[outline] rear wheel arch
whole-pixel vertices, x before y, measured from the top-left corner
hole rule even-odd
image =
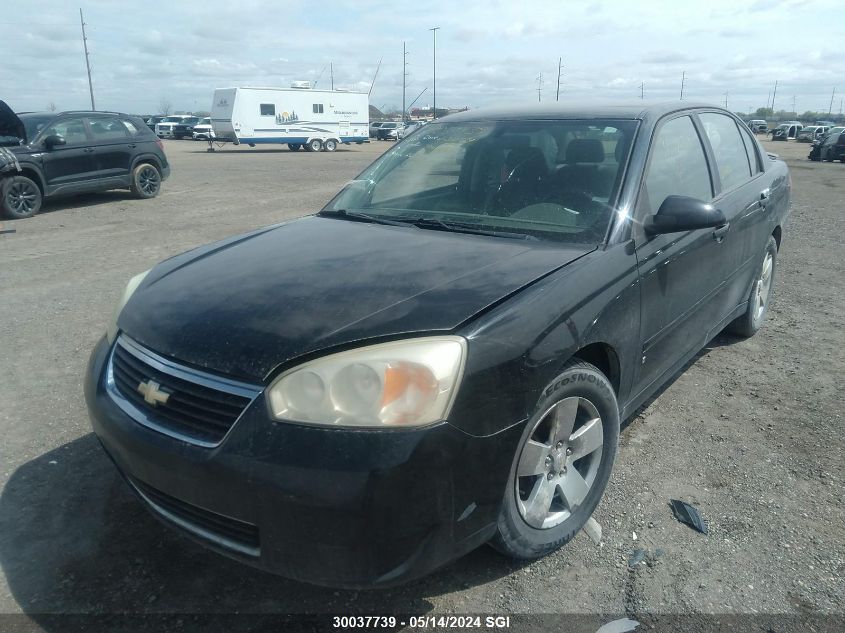
[[[772,235],[774,238],[777,246],[777,250],[779,251],[781,243],[782,231],[781,227],[778,225],[773,229]]]
[[[148,163],[154,166],[161,172],[162,170],[162,164],[160,160],[153,154],[146,154],[136,157],[133,161],[130,169],[130,173],[134,172],[135,168],[142,163]]]

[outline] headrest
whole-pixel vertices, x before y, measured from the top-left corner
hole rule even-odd
[[[527,163],[536,163],[541,162],[545,165],[545,159],[541,150],[538,147],[524,146],[512,149],[507,155],[505,163],[508,168],[512,169],[520,165]]]
[[[566,151],[566,162],[571,163],[600,163],[604,161],[604,147],[601,141],[597,139],[573,139],[568,145]]]

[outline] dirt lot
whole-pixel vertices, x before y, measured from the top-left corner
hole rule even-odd
[[[624,429],[616,470],[596,514],[605,531],[600,548],[582,534],[558,553],[530,564],[515,564],[484,547],[426,579],[394,590],[374,592],[330,591],[270,576],[208,552],[158,524],[129,493],[90,432],[81,386],[89,351],[107,325],[113,305],[129,277],[164,258],[209,241],[317,210],[338,188],[388,146],[378,142],[329,154],[229,148],[209,155],[200,142],[167,142],[174,173],[156,201],[137,201],[122,191],[54,202],[34,219],[3,223],[18,232],[0,236],[0,427],[4,432],[0,444],[0,613],[29,614],[0,621],[0,629],[67,631],[73,627],[50,618],[49,613],[352,613],[429,612],[658,614],[680,613],[842,615],[845,598],[845,490],[842,400],[845,305],[844,221],[845,165],[807,162],[807,144],[771,143],[767,148],[786,157],[792,170],[795,203],[782,245],[774,303],[763,331],[749,341],[718,337]],[[695,502],[711,527],[706,537],[676,522],[667,504],[671,497]],[[627,561],[637,547],[646,550],[645,561],[631,568]],[[188,617],[173,628],[190,629]]]

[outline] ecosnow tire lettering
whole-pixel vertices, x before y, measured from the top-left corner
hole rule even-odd
[[[499,551],[514,558],[529,559],[543,556],[561,547],[578,533],[596,508],[608,482],[616,455],[619,433],[619,412],[614,390],[606,376],[597,367],[582,361],[572,361],[565,366],[561,374],[544,390],[534,415],[528,422],[516,449],[497,524],[497,532],[491,543]]]

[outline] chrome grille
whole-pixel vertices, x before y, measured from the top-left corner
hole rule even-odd
[[[219,444],[245,409],[260,391],[259,387],[208,374],[177,364],[150,351],[121,334],[113,349],[108,368],[107,385],[114,400],[137,422],[171,436],[204,446],[215,446]],[[155,391],[161,398],[151,403],[139,388],[150,384],[155,382]]]

